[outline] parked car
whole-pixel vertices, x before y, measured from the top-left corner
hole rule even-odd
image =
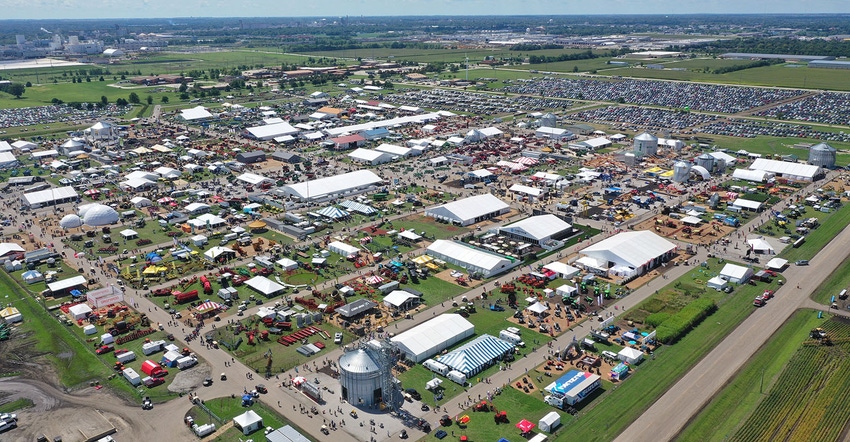
[[[760,297],[755,298],[753,305],[757,307],[761,307],[765,305],[767,303]]]
[[[153,406],[152,402],[149,397],[145,397],[143,401],[142,408],[144,410],[150,410],[154,407]]]
[[[795,261],[795,265],[800,266],[807,266],[809,265],[809,261],[807,260],[797,260],[799,261]]]
[[[149,378],[145,378],[144,383],[146,387],[151,388],[163,384],[165,381],[165,379],[160,377],[147,377]]]
[[[405,392],[411,396],[414,400],[421,400],[421,395],[416,389],[412,388],[407,388],[409,389],[405,389]]]
[[[338,332],[334,334],[334,343],[337,344],[341,344],[343,341],[343,334],[340,332]]]

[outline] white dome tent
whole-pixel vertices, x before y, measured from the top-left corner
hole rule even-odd
[[[114,126],[107,122],[98,122],[86,130],[92,139],[101,139],[108,140],[114,138]]]
[[[107,225],[116,223],[119,219],[119,213],[110,207],[105,205],[98,204],[93,207],[88,208],[82,218],[86,225],[94,227]]]
[[[83,220],[78,215],[70,214],[65,216],[60,220],[59,224],[61,228],[66,229],[70,229],[80,227],[83,225]]]
[[[87,211],[96,206],[102,205],[98,203],[87,203],[89,204],[84,204],[77,207],[77,214],[78,214],[80,218],[84,218],[87,212]]]

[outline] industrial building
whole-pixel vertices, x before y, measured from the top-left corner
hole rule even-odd
[[[364,408],[376,408],[383,406],[390,410],[394,410],[401,406],[403,399],[401,384],[392,374],[392,368],[395,364],[395,359],[393,355],[393,346],[387,342],[373,340],[355,349],[346,351],[340,358],[338,362],[342,398],[352,405]]]

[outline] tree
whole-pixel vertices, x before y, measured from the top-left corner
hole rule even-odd
[[[181,84],[178,89],[179,92],[184,93],[188,90],[188,85],[185,83],[181,83]]]
[[[125,99],[123,98],[119,98],[116,100],[116,104],[120,106],[126,106],[128,103],[129,102]]]
[[[180,92],[179,98],[182,100],[187,100],[191,97],[190,96],[187,92],[182,92],[181,94]],[[164,98],[166,98],[165,96]]]
[[[168,103],[169,101],[169,100],[168,96],[162,96],[161,98],[161,102],[164,103]]]
[[[12,95],[15,96],[16,99],[20,99],[23,94],[25,91],[25,85],[20,83],[13,83],[8,87],[7,92]]]
[[[101,96],[100,102],[104,105],[108,104],[108,98],[105,96]]]
[[[29,88],[32,87],[32,83],[28,81],[27,81],[25,85],[25,87]]]
[[[137,93],[133,92],[132,91],[129,95],[128,99],[129,103],[135,104],[139,104],[140,103],[140,99]]]
[[[150,95],[149,94],[146,98],[146,103],[149,105],[153,103],[153,97]]]

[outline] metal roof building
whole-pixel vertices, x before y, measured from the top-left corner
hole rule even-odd
[[[510,206],[498,198],[488,193],[459,200],[431,208],[425,211],[425,215],[431,217],[444,220],[466,226],[510,212]]]
[[[360,170],[330,177],[322,178],[305,182],[286,185],[279,189],[284,195],[303,200],[314,200],[328,197],[337,196],[348,193],[354,193],[360,190],[364,190],[382,183],[383,179],[370,170]]]

